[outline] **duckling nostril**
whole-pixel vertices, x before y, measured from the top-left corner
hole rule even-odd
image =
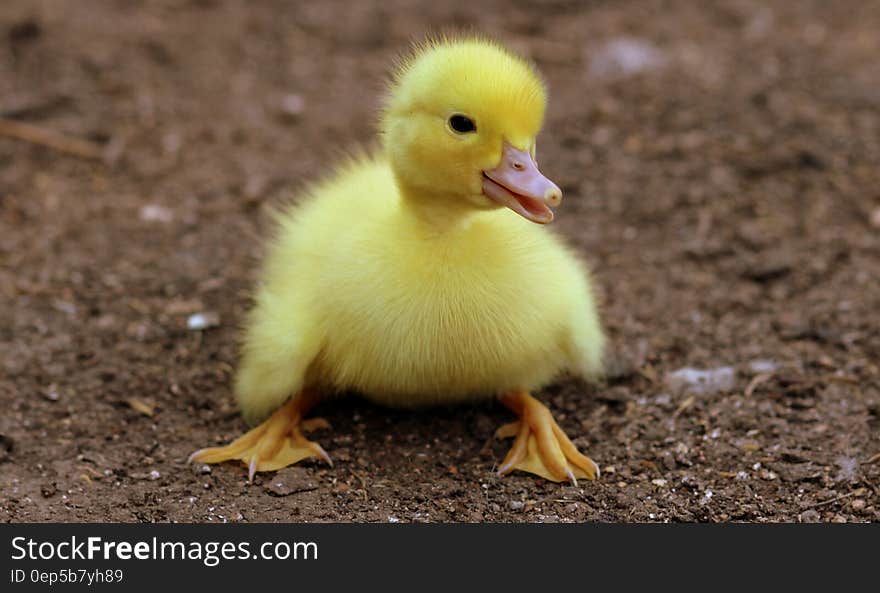
[[[524,170],[525,168],[524,164],[520,162],[517,161],[512,164],[512,166],[515,170],[520,171]]]
[[[559,205],[562,200],[562,196],[561,191],[555,188],[551,188],[546,191],[544,195],[544,200],[547,205],[551,207],[555,207]]]

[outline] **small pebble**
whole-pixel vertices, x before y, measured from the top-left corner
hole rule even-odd
[[[157,470],[152,470],[149,475],[150,480],[156,480],[160,478],[161,476],[160,472]]]
[[[703,496],[700,500],[700,505],[705,505],[709,503],[714,495],[714,493],[711,489],[706,489],[704,492]]]
[[[834,478],[835,481],[839,482],[856,480],[860,471],[860,462],[856,457],[840,456],[834,461],[840,470]]]
[[[713,369],[704,370],[691,368],[684,368],[668,373],[665,378],[665,385],[674,392],[686,392],[701,395],[710,395],[715,393],[731,391],[735,385],[735,372],[733,367],[726,366]]]
[[[510,508],[513,510],[522,510],[524,506],[524,503],[520,501],[511,501],[510,504]]]
[[[863,510],[866,506],[866,501],[863,499],[856,499],[854,500],[853,500],[851,505],[853,510],[859,511]]]
[[[667,482],[667,480],[659,478],[658,479],[654,479],[650,482],[656,486],[661,487],[666,486]]]
[[[203,312],[190,315],[187,320],[187,329],[194,331],[198,331],[218,326],[220,323],[220,318],[218,313],[214,312]]]
[[[811,509],[801,513],[799,516],[799,521],[802,523],[815,523],[819,522],[821,517],[817,511]]]
[[[294,119],[302,114],[305,108],[305,100],[301,95],[295,94],[285,94],[280,101],[280,111],[282,115],[288,118]]]
[[[590,57],[589,70],[590,75],[597,78],[620,78],[634,75],[646,70],[656,69],[664,64],[665,57],[661,49],[644,40],[627,37],[619,37],[610,41],[603,46],[593,51]]]
[[[173,155],[178,153],[183,144],[183,139],[181,134],[177,131],[173,131],[162,135],[161,142],[163,152],[170,155]]]
[[[202,474],[211,474],[212,471],[210,466],[208,465],[203,465],[199,468],[199,472]]]
[[[149,204],[142,207],[139,212],[139,218],[146,222],[154,222],[169,223],[173,221],[174,215],[172,210],[163,206],[153,204]]]
[[[768,373],[777,370],[779,365],[775,362],[771,360],[759,359],[758,360],[754,360],[749,363],[748,367],[750,371],[757,374],[762,373]]]

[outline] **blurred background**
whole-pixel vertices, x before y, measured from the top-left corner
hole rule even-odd
[[[0,5],[0,352],[0,521],[870,521],[880,519],[880,331],[880,3],[804,1],[472,1],[308,2],[224,0],[4,0]],[[241,466],[189,467],[183,461],[194,448],[236,437],[244,426],[233,405],[228,383],[237,357],[236,339],[267,225],[266,210],[331,168],[341,151],[372,143],[376,110],[392,60],[426,32],[464,29],[489,34],[536,62],[549,84],[551,101],[540,143],[542,168],[567,195],[554,225],[591,264],[612,344],[607,383],[598,387],[563,379],[542,394],[575,442],[604,468],[602,480],[575,488],[517,475],[499,480],[490,472],[505,448],[488,440],[507,413],[492,404],[426,412],[388,411],[355,399],[318,409],[335,427],[324,444],[337,463],[333,469],[307,464],[247,484]]]

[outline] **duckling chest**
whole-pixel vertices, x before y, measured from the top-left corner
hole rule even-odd
[[[520,387],[529,388],[548,380],[565,364],[564,342],[565,306],[559,299],[554,275],[526,257],[517,258],[515,254],[477,254],[473,257],[426,252],[419,254],[399,254],[393,258],[377,258],[335,268],[339,273],[336,290],[324,291],[323,301],[327,330],[321,375],[339,387],[354,389],[388,403],[426,403]]]

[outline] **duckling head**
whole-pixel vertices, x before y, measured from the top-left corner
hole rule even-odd
[[[560,204],[562,193],[558,186],[541,174],[536,163],[536,137],[542,126],[547,97],[543,81],[529,63],[493,42],[480,39],[448,40],[429,41],[416,48],[412,56],[401,63],[393,79],[382,117],[383,139],[390,163],[403,194],[411,200],[466,211],[507,207],[532,222],[544,224],[553,220],[552,208]]]

